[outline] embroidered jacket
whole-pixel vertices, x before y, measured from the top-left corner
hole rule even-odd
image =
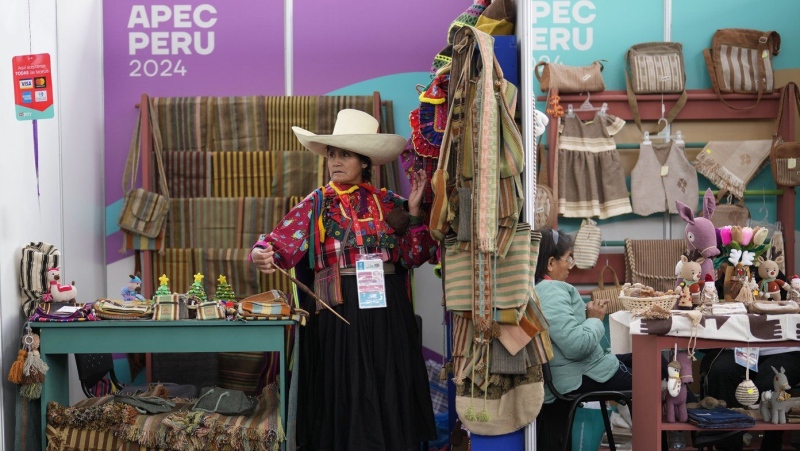
[[[331,183],[313,192],[293,208],[263,241],[258,241],[254,247],[265,247],[271,245],[275,253],[275,264],[285,269],[293,268],[314,245],[313,264],[316,272],[337,262],[337,249],[340,254],[340,267],[353,267],[360,250],[356,234],[360,236],[366,253],[380,253],[384,261],[399,263],[408,268],[420,266],[435,254],[437,243],[430,235],[428,227],[423,224],[410,226],[404,235],[398,236],[385,220],[387,214],[395,208],[403,208],[405,200],[387,189],[376,190],[369,182],[358,185],[338,185]],[[369,197],[363,203],[361,196]],[[354,214],[359,223],[353,221]]]

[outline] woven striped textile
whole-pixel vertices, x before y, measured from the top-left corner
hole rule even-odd
[[[193,238],[190,247],[201,248],[222,248],[235,247],[237,242],[236,236],[237,214],[242,210],[238,207],[242,200],[238,198],[197,198],[192,200],[192,219],[191,226]]]
[[[213,152],[211,158],[213,184],[212,197],[272,197],[272,185],[271,180],[274,173],[270,152]]]
[[[218,376],[219,386],[223,388],[240,390],[248,395],[253,396],[258,394],[259,380],[266,363],[265,353],[261,352],[222,352],[218,354],[219,363]]]
[[[197,270],[205,276],[203,280],[206,293],[210,295],[216,292],[216,284],[220,275],[225,275],[234,292],[236,299],[241,299],[262,292],[259,280],[259,273],[255,267],[248,259],[251,248],[204,248],[202,266]]]
[[[207,150],[218,151],[263,151],[268,149],[267,139],[268,135],[267,128],[270,117],[266,108],[266,97],[260,96],[235,96],[230,97],[216,97],[212,99],[215,106],[215,116],[212,140],[212,146]]]
[[[212,167],[211,160],[211,153],[202,151],[176,151],[163,153],[164,165],[169,192],[172,198],[211,197],[211,181],[210,172]]]
[[[153,276],[151,280],[157,280],[162,274],[166,274],[169,280],[170,291],[184,293],[188,291],[194,281],[193,276],[202,266],[203,249],[181,249],[167,248],[163,254],[159,253],[153,253]]]
[[[286,277],[278,272],[270,274],[259,273],[261,290],[262,292],[275,289],[275,290],[279,290],[285,293],[291,293],[293,285],[291,281]]]
[[[321,186],[325,184],[325,158],[309,151],[269,151],[272,178],[271,183],[271,196],[277,197],[304,196]]]
[[[243,199],[243,218],[240,229],[241,242],[238,247],[250,247],[257,241],[260,234],[269,233],[275,226],[290,210],[294,206],[300,202],[303,198],[298,196],[292,197],[279,197],[257,198],[251,197]]]
[[[47,451],[116,451],[124,446],[125,441],[115,436],[113,430],[96,430],[85,428],[69,427],[56,427],[49,424],[46,427],[47,447]],[[137,443],[134,448],[127,448],[137,450],[141,447]]]
[[[272,96],[266,98],[266,114],[269,119],[266,124],[268,136],[268,145],[267,150],[304,150],[303,146],[298,142],[291,128],[294,125],[320,134],[314,127],[312,114],[316,103],[316,97],[304,96]]]
[[[170,205],[165,227],[165,247],[170,248],[191,248],[194,240],[192,226],[193,213],[192,209],[193,205],[193,199],[189,198],[171,198]]]
[[[658,291],[667,291],[675,288],[676,280],[675,267],[686,247],[685,239],[663,240],[639,240],[625,239],[626,282],[641,283],[651,287]]]
[[[152,102],[156,109],[165,153],[172,151],[199,151],[211,149],[212,126],[214,117],[214,103],[210,97],[153,97]]]

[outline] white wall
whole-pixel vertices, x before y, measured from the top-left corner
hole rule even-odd
[[[22,323],[17,282],[20,248],[29,241],[45,241],[55,244],[63,253],[62,271],[67,280],[76,280],[80,301],[89,301],[105,292],[105,270],[103,261],[102,132],[102,85],[101,0],[84,0],[78,5],[52,0],[34,2],[6,1],[0,16],[0,85],[7,89],[0,89],[0,134],[2,140],[0,191],[0,356],[2,367],[0,426],[3,436],[2,449],[13,449],[15,395],[17,387],[4,378],[17,354]],[[39,197],[37,191],[32,122],[15,120],[13,104],[11,57],[31,53],[50,53],[53,67],[55,118],[38,121],[39,165]]]

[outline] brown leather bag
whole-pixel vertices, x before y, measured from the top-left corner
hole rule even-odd
[[[726,105],[734,109],[752,109],[760,102],[762,95],[772,93],[775,88],[774,69],[772,63],[772,57],[779,54],[781,40],[780,35],[774,31],[763,31],[748,29],[727,28],[717,30],[712,37],[711,48],[704,50],[704,56],[712,86],[719,99]],[[758,94],[756,103],[747,107],[736,107],[729,104],[722,98],[721,93]]]
[[[746,226],[751,214],[745,205],[743,198],[736,198],[726,190],[721,189],[716,197],[716,206],[711,221],[717,229],[728,225],[735,226],[737,225],[742,227]],[[722,203],[723,198],[728,197],[728,203]]]
[[[569,93],[600,92],[605,90],[605,86],[602,74],[603,66],[600,59],[587,66],[569,66],[556,63],[540,62],[535,66],[534,73],[540,84],[540,88],[543,92],[547,92],[551,89],[557,89],[560,94]]]
[[[784,142],[779,132],[784,110],[792,100],[789,96],[790,91],[794,91],[794,100],[797,110],[800,111],[800,92],[797,85],[793,82],[789,82],[783,89],[777,118],[773,135],[773,141],[769,156],[771,171],[776,184],[780,186],[785,186],[792,187],[800,185],[800,143],[794,142]]]

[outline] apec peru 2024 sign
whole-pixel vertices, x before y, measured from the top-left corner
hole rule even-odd
[[[48,53],[43,54],[24,55],[12,57],[14,91],[15,95],[15,116],[21,121],[54,118],[51,61]]]
[[[185,57],[192,55],[206,56],[211,54],[215,47],[215,32],[213,28],[217,21],[217,10],[213,5],[207,4],[194,5],[183,4],[179,5],[132,5],[127,25],[128,33],[128,53],[131,58],[129,65],[129,77],[154,77],[185,76],[191,68],[184,61]]]

